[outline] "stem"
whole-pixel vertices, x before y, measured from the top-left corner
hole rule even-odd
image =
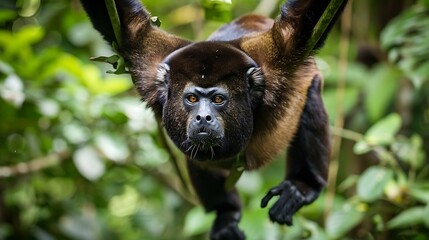
[[[343,14],[341,18],[341,36],[340,43],[339,72],[339,76],[337,88],[337,92],[336,101],[337,103],[335,124],[333,129],[343,129],[344,125],[344,105],[346,82],[346,75],[348,64],[348,56],[350,40],[350,33],[352,14],[352,4],[350,3],[345,9]],[[329,169],[328,183],[328,187],[326,197],[325,220],[331,211],[333,206],[333,199],[334,201],[338,173],[339,169],[339,160],[340,150],[342,139],[340,135],[336,135],[333,140],[332,149],[331,161]]]
[[[118,46],[119,46],[120,49],[122,45],[121,34],[121,26],[118,13],[117,10],[114,0],[105,0],[106,7],[109,14],[110,19]]]
[[[330,131],[331,129],[331,132],[334,136],[339,137],[357,142],[361,140],[363,140],[364,137],[365,136],[360,133],[350,130],[342,128],[339,128],[335,126],[331,126]]]
[[[189,196],[190,193],[191,195],[190,185],[189,187],[189,182],[185,176],[185,174],[181,167],[179,163],[179,160],[177,156],[174,152],[167,140],[164,132],[162,127],[161,126],[160,122],[157,121],[159,138],[163,147],[168,153],[171,158],[171,161],[183,187]]]
[[[317,43],[323,35],[336,14],[341,5],[343,4],[344,0],[334,0],[332,1],[331,1],[319,20],[314,29],[312,35],[308,41],[306,45],[306,49],[305,56],[308,56],[314,48]]]
[[[46,156],[34,159],[27,162],[24,162],[13,165],[5,166],[0,166],[0,178],[6,178],[13,177],[19,175],[23,175],[42,170],[60,164],[64,160],[70,157],[70,150],[66,150],[58,153],[53,153]]]

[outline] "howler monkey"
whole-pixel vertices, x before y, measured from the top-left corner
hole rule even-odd
[[[293,214],[303,206],[314,201],[326,183],[330,145],[327,116],[321,98],[322,78],[311,55],[323,44],[326,34],[321,38],[314,49],[305,49],[317,22],[329,4],[330,0],[289,0],[282,5],[280,16],[275,20],[255,15],[244,16],[220,28],[205,41],[194,43],[164,32],[153,24],[149,13],[138,0],[115,0],[121,27],[121,44],[118,49],[126,62],[137,90],[163,124],[169,137],[186,156],[190,177],[198,197],[207,211],[215,211],[217,215],[210,234],[211,239],[245,239],[244,235],[238,228],[241,212],[241,204],[236,190],[225,189],[225,183],[231,168],[238,164],[247,170],[257,169],[276,157],[283,150],[289,147],[286,176],[280,184],[270,189],[260,204],[265,208],[272,197],[280,196],[268,212],[271,221],[291,226]],[[95,27],[109,43],[116,41],[114,32],[104,0],[80,0]]]

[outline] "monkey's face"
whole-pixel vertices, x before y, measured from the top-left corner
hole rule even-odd
[[[220,43],[205,42],[192,45],[179,50],[169,55],[160,66],[157,79],[160,80],[159,98],[163,105],[163,122],[167,132],[172,140],[189,158],[201,161],[212,160],[223,160],[233,158],[245,148],[252,134],[253,128],[253,110],[258,101],[262,98],[264,82],[261,72],[252,59],[242,52],[234,48],[228,47]]]

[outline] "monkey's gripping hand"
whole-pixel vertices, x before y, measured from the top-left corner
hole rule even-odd
[[[240,214],[241,213],[233,211],[235,212],[218,212],[217,216],[210,234],[210,239],[213,240],[244,240],[245,236],[242,231],[238,228],[238,223],[240,219]]]
[[[319,194],[319,192],[304,185],[300,183],[296,184],[289,180],[285,180],[279,185],[270,189],[261,202],[261,207],[265,208],[273,196],[279,196],[279,198],[269,211],[269,216],[272,222],[276,222],[280,224],[285,224],[291,226],[293,222],[292,217],[301,207],[308,204],[312,202],[316,199]]]

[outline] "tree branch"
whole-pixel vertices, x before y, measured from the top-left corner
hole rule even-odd
[[[13,177],[19,175],[23,175],[42,170],[57,165],[64,160],[70,157],[70,150],[65,150],[58,153],[53,153],[43,157],[34,159],[28,162],[24,162],[13,165],[5,166],[0,166],[0,178],[6,178]]]

